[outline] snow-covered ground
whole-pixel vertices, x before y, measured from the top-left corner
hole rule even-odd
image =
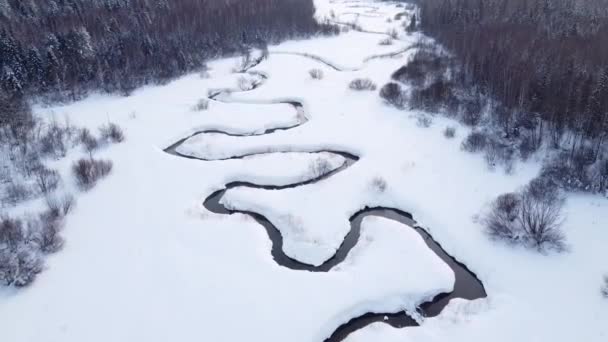
[[[390,74],[406,62],[413,49],[394,58],[368,59],[374,55],[406,50],[417,38],[403,34],[389,46],[379,45],[388,30],[399,26],[410,14],[394,19],[404,9],[393,3],[364,0],[316,0],[319,18],[334,14],[339,21],[356,21],[366,32],[351,31],[336,37],[287,42],[270,48],[270,57],[252,70],[269,75],[264,84],[255,90],[230,94],[232,102],[212,101],[206,112],[191,109],[210,89],[236,88],[241,75],[232,73],[238,59],[223,59],[210,63],[210,78],[188,75],[166,85],[141,88],[129,97],[95,95],[74,104],[35,109],[40,116],[68,117],[74,124],[95,129],[110,120],[123,126],[128,140],[99,154],[114,161],[114,172],[91,191],[79,196],[78,206],[67,219],[65,249],[49,258],[48,268],[29,289],[0,289],[0,339],[7,342],[36,341],[323,341],[341,324],[366,312],[395,312],[407,310],[453,287],[453,273],[423,242],[413,230],[377,216],[365,218],[360,240],[344,262],[328,272],[294,271],[275,264],[270,253],[271,243],[265,231],[247,215],[236,214],[228,216],[209,213],[202,204],[204,199],[230,182],[241,181],[270,185],[287,185],[316,177],[310,166],[323,159],[335,170],[346,162],[342,156],[318,151],[344,151],[361,157],[355,164],[320,182],[284,190],[233,188],[223,198],[225,205],[243,210],[251,209],[269,218],[283,234],[285,253],[302,262],[319,265],[337,249],[349,227],[349,216],[366,206],[387,206],[410,212],[446,250],[478,275],[486,287],[488,298],[473,301],[455,300],[437,317],[424,320],[420,327],[395,329],[378,322],[349,336],[350,341],[605,341],[608,337],[608,302],[599,296],[602,274],[608,271],[608,200],[586,195],[569,195],[564,229],[570,246],[568,253],[548,256],[495,243],[487,239],[473,217],[497,194],[514,190],[528,182],[539,171],[536,162],[517,165],[513,174],[487,170],[482,158],[459,150],[467,129],[438,116],[430,128],[419,128],[414,114],[384,105],[376,92],[353,92],[347,84],[356,77],[368,77],[380,86],[390,79]],[[181,158],[162,150],[197,131],[216,130],[237,134],[256,134],[268,129],[296,125],[292,129],[248,137],[204,133],[187,140],[180,152],[212,161]],[[305,104],[306,120],[289,105],[275,102],[294,98]],[[445,139],[441,133],[447,124],[458,128],[456,140]],[[323,80],[312,80],[307,72],[314,67],[324,71]],[[219,159],[271,151],[282,152],[229,160]],[[383,192],[372,184],[380,178],[388,184]]]

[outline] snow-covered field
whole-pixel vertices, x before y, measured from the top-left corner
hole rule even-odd
[[[454,274],[424,243],[416,232],[393,221],[377,217],[365,218],[360,240],[343,263],[327,272],[294,271],[277,265],[270,253],[271,243],[265,231],[249,215],[217,215],[206,210],[202,200],[231,182],[240,181],[266,185],[287,185],[315,178],[314,165],[324,159],[332,170],[344,164],[344,157],[320,151],[342,151],[361,157],[355,164],[317,183],[281,190],[235,188],[228,191],[222,202],[233,209],[257,211],[275,224],[282,234],[287,256],[317,266],[332,256],[349,230],[349,216],[367,206],[384,206],[408,211],[453,256],[470,268],[484,283],[489,298],[472,301],[455,300],[437,317],[424,320],[419,327],[396,329],[379,322],[349,335],[348,341],[604,341],[608,339],[608,302],[600,297],[599,288],[603,273],[608,272],[608,201],[595,196],[569,195],[564,230],[570,246],[567,254],[545,255],[488,241],[474,217],[495,195],[517,189],[534,177],[539,167],[536,161],[517,165],[513,174],[487,170],[483,158],[459,150],[468,129],[438,116],[429,129],[417,126],[415,114],[388,107],[375,92],[356,92],[348,89],[348,82],[357,77],[371,78],[379,87],[388,81],[392,72],[404,64],[414,51],[410,49],[394,58],[368,57],[407,49],[418,37],[403,34],[389,46],[378,45],[388,31],[409,20],[409,14],[393,20],[404,9],[393,3],[368,0],[316,0],[319,18],[334,16],[340,21],[356,21],[366,32],[351,31],[335,37],[287,42],[270,48],[271,56],[253,69],[269,76],[263,85],[252,91],[231,93],[229,101],[212,101],[206,112],[191,109],[210,89],[236,88],[240,75],[232,72],[238,58],[212,61],[209,79],[190,74],[166,85],[141,88],[129,97],[99,95],[65,106],[35,109],[43,117],[68,118],[75,124],[95,129],[110,120],[123,126],[128,140],[99,154],[114,161],[114,172],[91,191],[80,196],[77,208],[67,219],[64,249],[50,258],[44,271],[28,289],[0,289],[0,340],[13,342],[30,341],[68,342],[85,341],[323,341],[340,325],[367,312],[413,311],[417,305],[453,288]],[[179,152],[211,161],[188,159],[163,152],[168,146],[198,131],[216,130],[249,137],[209,133],[194,136],[179,147]],[[447,124],[458,127],[456,140],[444,139],[442,132]],[[303,102],[306,118],[296,111],[281,100]],[[307,72],[315,67],[324,71],[323,80],[312,80]],[[266,129],[292,126],[296,128],[260,135]],[[380,178],[387,183],[384,192],[372,184]],[[254,153],[266,154],[238,159],[220,160]],[[71,161],[60,161],[67,170]]]

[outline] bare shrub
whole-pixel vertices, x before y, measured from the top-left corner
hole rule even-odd
[[[317,178],[327,174],[332,171],[332,165],[326,159],[320,158],[316,158],[309,166],[309,174],[311,174],[312,178]]]
[[[124,133],[121,128],[117,124],[113,123],[109,123],[104,125],[99,128],[101,139],[111,142],[116,143],[124,142],[125,138]]]
[[[349,84],[349,88],[353,90],[361,91],[366,90],[372,91],[376,90],[377,87],[375,83],[370,79],[357,78],[357,79],[352,80]]]
[[[393,44],[393,40],[389,37],[386,38],[381,40],[380,40],[378,44],[382,46],[388,46]]]
[[[74,175],[78,186],[83,190],[87,190],[93,187],[98,180],[106,176],[111,172],[113,165],[111,161],[107,160],[85,159],[80,159],[73,164],[72,169]]]
[[[63,226],[63,216],[58,216],[56,212],[47,211],[41,214],[38,221],[35,225],[37,226],[33,237],[42,252],[48,254],[57,252],[63,247],[64,241],[59,233]]]
[[[320,69],[311,69],[310,71],[309,69],[309,74],[312,79],[319,80],[323,79],[324,75],[323,71]]]
[[[47,213],[53,214],[54,216],[61,217],[66,216],[72,210],[75,205],[75,199],[73,195],[68,193],[65,193],[61,195],[48,195],[45,199],[47,206]]]
[[[520,213],[521,199],[520,195],[515,193],[506,193],[497,197],[492,204],[491,210],[486,214],[483,220],[486,230],[486,231],[492,238],[501,239],[513,242],[520,238],[520,231],[517,219]]]
[[[514,149],[510,146],[489,137],[486,137],[486,141],[484,157],[487,164],[490,169],[494,169],[498,165],[504,165],[508,172],[512,171],[514,160]]]
[[[565,246],[565,238],[561,230],[561,226],[563,222],[562,210],[564,201],[558,190],[552,190],[549,188],[541,187],[541,192],[537,194],[538,189],[534,189],[535,186],[530,185],[523,191],[521,203],[520,214],[518,218],[519,224],[525,234],[528,241],[539,250],[546,248],[552,248],[558,250],[563,250]]]
[[[35,249],[25,246],[14,253],[0,250],[0,280],[4,285],[9,286],[24,287],[32,283],[43,268],[43,262],[41,256]]]
[[[253,79],[248,77],[242,76],[238,78],[238,86],[240,90],[244,91],[248,91],[254,89],[256,85],[256,81]]]
[[[608,275],[605,275],[603,278],[603,283],[600,289],[600,292],[603,297],[607,299],[608,299]]]
[[[425,114],[418,114],[416,118],[417,124],[418,126],[423,128],[427,128],[431,126],[433,122],[433,118],[429,115]]]
[[[79,133],[78,140],[89,154],[91,156],[94,151],[99,148],[99,143],[97,139],[91,134],[90,130],[86,128],[82,128]]]
[[[519,154],[523,161],[528,160],[530,156],[538,150],[539,146],[535,138],[530,136],[526,136],[521,139],[521,140],[518,146]]]
[[[398,39],[399,35],[399,34],[396,29],[392,29],[387,32],[387,33],[390,37],[390,38],[394,39]]]
[[[391,104],[399,108],[402,108],[404,104],[404,97],[400,85],[394,82],[390,82],[383,86],[380,91],[380,97],[390,104]]]
[[[453,102],[458,102],[453,92],[453,84],[441,77],[436,79],[429,85],[423,88],[416,88],[412,90],[411,99],[410,104],[412,108],[420,109],[433,112],[436,112],[448,106]]]
[[[5,192],[3,198],[3,202],[8,204],[15,205],[26,200],[30,198],[32,194],[32,192],[29,186],[22,182],[17,180],[9,180],[5,187]]]
[[[423,86],[427,79],[437,79],[442,78],[447,69],[447,59],[439,55],[439,52],[432,47],[427,47],[425,46],[415,53],[411,61],[410,62],[393,73],[391,77],[395,80],[411,83],[416,86]]]
[[[19,287],[28,285],[33,281],[37,274],[42,271],[42,260],[37,250],[33,244],[28,243],[25,229],[21,220],[14,219],[7,217],[2,217],[0,220],[0,283],[9,286],[13,285]]]
[[[565,238],[561,230],[561,225],[563,221],[562,212],[564,200],[556,185],[546,178],[539,178],[534,180],[524,189],[519,193],[510,193],[499,196],[493,203],[490,211],[485,214],[483,221],[487,233],[492,237],[513,242],[517,242],[541,251],[548,249],[560,251],[565,250]]]
[[[46,130],[39,139],[39,150],[42,155],[48,155],[56,157],[64,157],[67,152],[67,145],[71,136],[71,127],[67,124],[64,126],[53,120],[46,128]]]
[[[386,180],[380,177],[374,177],[371,182],[370,186],[373,191],[380,193],[384,193],[386,190],[388,185],[387,184]]]
[[[480,122],[482,117],[484,104],[483,99],[479,96],[473,96],[472,98],[468,98],[461,101],[460,106],[460,113],[461,121],[465,124],[469,126],[473,127],[477,126]]]
[[[466,138],[463,142],[461,146],[463,150],[474,153],[481,151],[485,149],[488,143],[488,138],[486,134],[480,131],[472,131]]]
[[[209,100],[208,100],[204,98],[202,99],[200,99],[193,108],[194,111],[203,111],[208,109],[209,107]]]
[[[451,126],[447,126],[449,127],[446,127],[443,133],[446,138],[451,139],[455,137],[456,133],[456,128]]]
[[[34,177],[36,186],[41,194],[47,194],[55,190],[58,186],[61,180],[59,173],[55,170],[42,167],[36,171]]]
[[[4,247],[0,249],[5,249],[7,248],[14,251],[24,241],[25,237],[25,232],[23,228],[23,221],[6,216],[2,216],[0,219],[0,246]]]

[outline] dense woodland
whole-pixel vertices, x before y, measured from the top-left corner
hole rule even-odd
[[[90,89],[99,89],[109,92],[120,91],[126,93],[143,84],[163,81],[203,66],[205,59],[242,52],[247,46],[257,46],[299,36],[307,36],[324,31],[331,31],[332,27],[324,27],[313,20],[314,7],[311,0],[116,0],[0,0],[0,79],[5,96],[44,94],[54,100],[77,99]]]
[[[525,157],[542,148],[551,155],[557,155],[563,166],[553,165],[545,168],[545,172],[559,174],[565,186],[575,189],[604,192],[608,190],[608,161],[605,156],[608,137],[608,0],[416,0],[420,10],[416,25],[425,33],[436,40],[444,50],[430,48],[418,54],[410,65],[395,73],[395,80],[415,80],[420,87],[411,94],[410,102],[413,107],[435,110],[439,104],[453,112],[458,112],[464,123],[475,126],[485,125],[485,136],[479,132],[472,145],[475,150],[476,142],[485,143],[496,151],[496,146],[501,147],[504,159],[515,154],[507,149],[515,146],[516,152]],[[436,77],[429,80],[434,71]]]

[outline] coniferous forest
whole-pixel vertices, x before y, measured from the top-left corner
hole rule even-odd
[[[313,18],[314,8],[311,0],[184,0],[178,1],[156,0],[0,0],[0,70],[3,98],[27,95],[44,95],[53,100],[72,100],[80,98],[90,89],[126,93],[143,84],[164,81],[202,66],[207,59],[241,52],[248,47],[278,42],[282,40],[331,31],[331,27],[322,27]]]

